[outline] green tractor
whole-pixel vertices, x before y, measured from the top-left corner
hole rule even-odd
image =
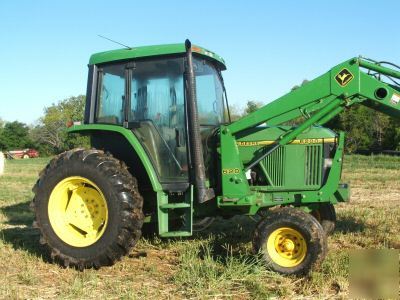
[[[336,133],[321,126],[351,105],[359,103],[396,117],[400,117],[400,87],[394,83],[390,84],[380,77],[400,78],[400,73],[375,61],[361,58],[353,58],[334,67],[326,73],[235,122],[231,122],[225,88],[221,72],[226,69],[224,60],[218,55],[201,47],[192,45],[188,40],[183,44],[177,44],[129,48],[93,54],[90,59],[84,122],[69,127],[69,132],[90,136],[92,148],[70,150],[55,157],[42,172],[34,188],[35,225],[41,232],[40,242],[50,249],[52,258],[63,265],[84,269],[112,265],[135,246],[145,223],[154,224],[160,237],[185,237],[208,226],[216,216],[227,218],[237,215],[260,216],[253,234],[253,250],[272,270],[285,274],[304,274],[323,260],[327,250],[327,237],[334,229],[336,218],[333,204],[349,200],[349,187],[340,182],[344,147],[344,133]],[[295,119],[300,121],[297,126],[286,125]]]

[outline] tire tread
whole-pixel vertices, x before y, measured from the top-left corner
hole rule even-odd
[[[80,270],[87,268],[99,268],[105,265],[112,265],[131,250],[140,238],[144,217],[142,210],[143,206],[143,199],[138,190],[137,181],[130,173],[124,163],[118,160],[108,153],[95,149],[86,149],[78,148],[60,154],[51,160],[48,164],[39,174],[39,178],[32,189],[35,195],[32,205],[35,215],[34,225],[39,229],[41,235],[40,239],[40,243],[44,245],[49,249],[52,260],[57,262],[66,267],[74,267]],[[48,241],[44,233],[42,221],[39,216],[37,201],[47,201],[47,199],[42,199],[44,183],[55,171],[68,167],[74,161],[95,169],[103,176],[107,176],[112,186],[121,208],[121,217],[119,231],[112,244],[110,245],[96,257],[87,260],[83,259],[77,259],[63,253],[61,249],[56,248],[52,243]]]

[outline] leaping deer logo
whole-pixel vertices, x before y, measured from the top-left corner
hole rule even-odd
[[[347,77],[352,75],[348,74],[339,74],[338,77],[341,81],[343,83],[344,83]]]
[[[353,76],[347,69],[343,69],[343,70],[338,73],[340,74],[337,74],[335,78],[336,78],[337,82],[342,86],[344,86],[348,84],[353,78]]]

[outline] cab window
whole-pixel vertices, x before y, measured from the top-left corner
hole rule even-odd
[[[98,96],[96,116],[96,122],[101,123],[118,124],[122,124],[124,120],[125,80],[125,69],[124,65],[112,65],[103,67],[100,71],[100,75],[98,89]]]
[[[214,126],[219,125],[225,122],[224,117],[224,96],[223,87],[217,71],[211,63],[203,59],[195,58],[193,62],[193,66],[196,78],[196,86],[199,120],[201,126]]]
[[[165,183],[174,182],[186,182],[188,178],[187,153],[185,131],[184,80],[183,81],[184,67],[184,62],[183,58],[167,58],[143,61],[138,61],[132,71],[130,103],[130,107],[128,111],[128,119],[129,123],[136,123],[132,130],[142,143],[145,149],[149,155],[158,174],[161,182]]]

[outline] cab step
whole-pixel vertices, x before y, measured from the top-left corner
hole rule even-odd
[[[158,215],[158,232],[161,237],[180,237],[178,236],[186,237],[192,235],[193,211],[193,185],[190,185],[190,188],[182,195],[181,202],[175,202],[169,203],[168,200],[169,196],[165,193],[157,193]],[[175,218],[179,216],[183,217],[185,221],[179,229],[171,225],[171,218]]]
[[[160,234],[161,237],[187,237],[192,235],[192,232],[188,231],[171,231],[167,232]]]
[[[191,206],[191,204],[187,203],[169,203],[161,205],[160,204],[160,208],[163,209],[175,209],[186,208],[190,208]]]

